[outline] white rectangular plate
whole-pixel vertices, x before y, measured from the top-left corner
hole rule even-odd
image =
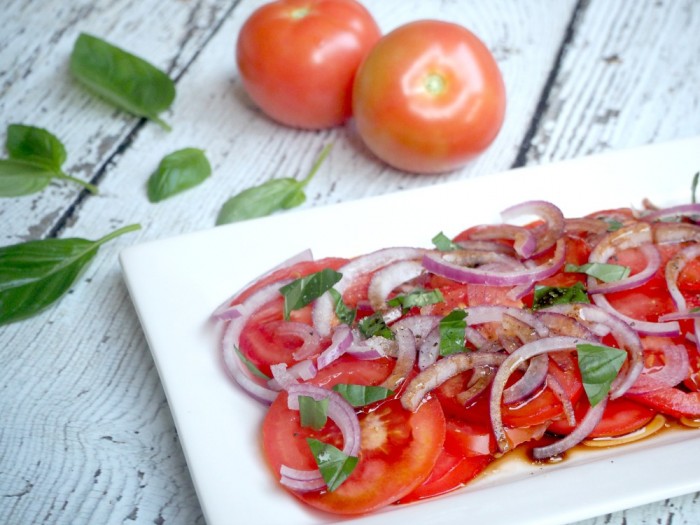
[[[690,202],[692,176],[700,167],[700,137],[691,139],[523,169],[320,208],[297,211],[134,246],[123,251],[120,258],[125,279],[159,371],[205,516],[210,525],[237,523],[296,524],[352,523],[394,525],[407,522],[441,524],[474,523],[536,525],[561,524],[690,492],[700,490],[700,431],[666,432],[638,444],[577,455],[555,466],[537,467],[522,461],[508,461],[469,487],[447,496],[409,506],[390,508],[376,514],[348,520],[311,511],[282,490],[262,462],[258,431],[265,410],[230,383],[220,365],[216,330],[209,320],[210,313],[226,298],[267,269],[309,247],[316,256],[354,256],[383,247],[405,245],[429,247],[431,238],[440,230],[451,236],[471,225],[499,221],[499,210],[527,199],[546,199],[558,204],[567,216],[578,216],[604,208],[638,206],[646,196],[659,205]]]

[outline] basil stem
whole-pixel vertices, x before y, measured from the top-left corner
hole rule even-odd
[[[114,231],[95,241],[80,238],[48,239],[27,242],[8,246],[0,247],[0,325],[30,317],[52,304],[67,292],[95,256],[100,246],[123,234],[140,229],[140,225],[133,224]]]
[[[203,151],[195,148],[185,148],[169,154],[162,159],[157,169],[149,178],[147,185],[148,200],[153,203],[160,201],[198,185],[211,175],[211,166]]]
[[[116,106],[135,115],[153,120],[167,130],[172,128],[157,115],[170,107],[175,97],[175,85],[168,75],[144,60],[96,37],[83,33],[76,39],[70,59],[70,68],[75,77],[92,91]]]
[[[246,189],[226,201],[221,208],[216,221],[216,226],[270,215],[275,212],[299,206],[305,202],[306,198],[304,189],[312,179],[329,153],[332,145],[330,144],[325,146],[306,177],[300,181],[293,178],[286,178],[272,179],[260,185]]]
[[[45,129],[18,124],[10,124],[7,130],[6,147],[9,159],[0,159],[0,197],[16,197],[35,193],[44,189],[53,179],[64,180],[79,184],[94,194],[98,193],[97,187],[87,182],[63,173],[62,166],[66,159],[66,152],[64,146],[59,139]]]

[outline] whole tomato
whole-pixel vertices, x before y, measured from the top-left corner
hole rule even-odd
[[[401,170],[423,173],[445,172],[461,167],[471,158],[488,147],[498,134],[504,120],[506,101],[505,87],[499,68],[487,47],[470,31],[456,24],[433,20],[421,20],[400,27],[383,37],[366,57],[356,75],[353,94],[353,110],[358,133],[371,151],[387,163]]]
[[[245,90],[256,104],[271,118],[289,126],[310,129],[320,129],[342,124],[352,113],[352,85],[357,68],[370,49],[380,38],[381,32],[371,14],[360,4],[353,0],[279,0],[264,5],[255,11],[242,26],[237,40],[236,51],[237,64]]]

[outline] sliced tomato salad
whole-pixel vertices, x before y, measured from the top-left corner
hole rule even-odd
[[[294,258],[251,284],[214,313],[223,325],[223,361],[232,378],[247,392],[267,406],[261,433],[263,454],[272,476],[302,503],[333,514],[353,515],[438,497],[474,481],[518,447],[526,446],[533,461],[561,460],[570,448],[603,438],[615,445],[651,435],[665,417],[697,426],[700,410],[700,204],[660,209],[613,209],[568,219],[554,203],[530,200],[502,211],[504,223],[470,226],[451,239],[438,232],[431,247],[392,247],[350,258]],[[517,225],[522,217],[538,217],[526,226]]]

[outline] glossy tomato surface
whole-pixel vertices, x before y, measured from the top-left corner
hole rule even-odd
[[[381,36],[380,30],[370,13],[355,0],[279,0],[264,5],[252,14],[242,27],[237,40],[236,53],[237,63],[244,88],[253,101],[271,118],[285,125],[309,129],[320,129],[342,124],[351,114],[351,97],[353,80],[358,66],[369,50]]]
[[[425,173],[445,172],[461,167],[471,158],[488,147],[498,134],[504,119],[506,103],[505,87],[498,65],[488,49],[479,38],[462,26],[442,21],[422,20],[402,26],[383,37],[374,47],[357,72],[353,93],[353,110],[358,132],[368,147],[381,159],[395,167],[407,171]]]

